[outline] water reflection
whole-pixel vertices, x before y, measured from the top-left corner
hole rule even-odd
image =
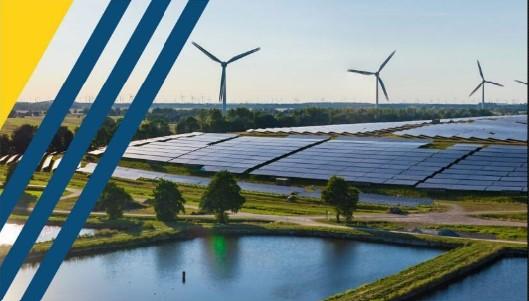
[[[260,236],[229,236],[217,235],[106,254],[64,262],[43,300],[71,300],[72,295],[76,295],[76,301],[101,300],[249,300],[256,301],[319,300],[336,293],[377,279],[440,254],[440,250],[393,246],[350,241],[302,237]],[[6,300],[18,300],[36,268],[26,265],[20,272]],[[180,273],[186,271],[186,283],[182,283]]]
[[[239,243],[240,237],[234,236],[213,235],[204,238],[202,242],[205,258],[210,266],[211,270],[210,276],[215,280],[228,281],[236,276],[238,269],[238,260],[240,256]]]
[[[0,234],[0,245],[13,245],[22,230],[23,225],[15,224],[5,224]],[[41,242],[48,241],[52,240],[56,238],[61,228],[57,226],[45,226],[38,237],[37,242]],[[79,235],[93,235],[96,231],[92,229],[82,229]]]

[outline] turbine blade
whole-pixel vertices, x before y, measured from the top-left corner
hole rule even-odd
[[[195,46],[206,55],[211,59],[214,61],[219,62],[217,63],[222,63],[222,61],[220,60],[212,54],[206,50],[198,44],[194,42],[191,43]]]
[[[499,86],[503,87],[504,85],[499,83],[488,81],[485,82],[488,83]]]
[[[525,82],[518,80],[513,80],[518,83],[527,85],[529,83]]]
[[[260,50],[260,48],[256,48],[251,50],[235,56],[229,60],[228,59],[227,63],[231,63],[240,59],[251,54],[256,52]]]
[[[392,57],[396,52],[396,51],[397,50],[393,51],[381,65],[378,71],[379,73],[382,70]]]
[[[473,95],[483,84],[483,82],[479,84],[469,95],[469,97]]]
[[[477,60],[477,63],[480,75],[483,80],[485,80],[484,77],[481,65],[480,64],[479,60]]]
[[[362,74],[365,75],[373,75],[376,73],[365,71],[350,69],[346,70],[349,72]]]
[[[379,77],[377,77],[377,78],[379,82],[383,92],[385,96],[386,100],[389,100],[389,98],[384,84],[381,78]]]

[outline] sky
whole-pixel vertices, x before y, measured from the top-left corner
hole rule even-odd
[[[220,58],[226,60],[239,53],[258,47],[262,50],[230,65],[227,71],[227,102],[295,102],[330,101],[373,102],[375,97],[375,78],[346,72],[350,68],[374,71],[393,50],[398,51],[381,74],[392,102],[445,103],[471,104],[480,101],[480,92],[471,97],[467,96],[480,82],[476,59],[480,60],[487,80],[503,83],[506,87],[487,86],[487,100],[497,102],[518,103],[527,101],[527,87],[514,82],[515,78],[527,82],[527,2],[523,0],[249,0],[211,0],[157,97],[157,102],[216,102],[218,98],[221,68],[189,43],[195,41]],[[72,6],[18,101],[36,101],[53,99],[67,76],[105,8],[110,0],[75,0]],[[84,102],[93,99],[105,81],[149,3],[147,0],[133,0],[131,4],[76,101]],[[173,0],[162,21],[120,95],[118,102],[128,102],[137,91],[159,53],[171,29],[185,4],[185,0]]]

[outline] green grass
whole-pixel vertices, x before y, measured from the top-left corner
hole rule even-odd
[[[527,222],[527,212],[521,212],[519,213],[498,213],[482,214],[476,215],[476,217],[488,219],[503,220],[510,221],[514,221]]]
[[[10,135],[14,130],[22,125],[27,124],[35,126],[39,126],[44,116],[38,117],[24,117],[8,118],[1,129],[0,134],[5,134]],[[82,116],[81,118],[75,115],[67,115],[65,119],[61,125],[68,127],[73,132],[80,124],[82,120]]]
[[[465,234],[469,234],[473,237],[473,234],[489,236],[493,239],[520,241],[526,241],[527,237],[527,227],[496,226],[470,225],[435,225],[423,224],[401,223],[397,223],[386,221],[359,221],[353,220],[348,226],[353,227],[370,228],[391,231],[410,231],[415,228],[437,230],[446,229]],[[329,221],[321,221],[331,224],[336,224],[333,219]]]
[[[466,233],[477,234],[482,234],[494,236],[497,239],[505,240],[526,241],[527,239],[527,227],[496,226],[484,226],[462,225],[428,225],[423,228],[436,229],[436,230],[443,229],[448,229],[453,231]]]

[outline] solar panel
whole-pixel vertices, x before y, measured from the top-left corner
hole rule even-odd
[[[464,138],[492,139],[501,140],[512,140],[527,141],[527,115],[516,115],[514,116],[501,116],[474,118],[470,118],[454,120],[456,123],[445,123],[428,125],[395,132],[394,134],[399,135],[421,137],[436,137],[455,138],[453,137]]]
[[[333,175],[343,176],[346,180],[357,182],[402,185],[413,185],[447,166],[478,148],[478,144],[464,147],[456,144],[454,149],[450,148],[444,150],[420,148],[426,143],[390,141],[337,139],[325,142],[278,160],[251,172],[250,174],[289,177],[297,177],[307,179],[321,179],[313,175],[325,175],[329,177]]]
[[[170,162],[174,163],[187,164],[202,166],[202,170],[209,171],[227,170],[234,173],[242,173],[250,169],[275,159],[279,157],[287,155],[302,148],[321,142],[324,139],[304,138],[284,138],[262,137],[239,137],[237,138],[222,142],[202,148],[173,159]]]
[[[422,183],[417,187],[451,189],[457,188],[464,185],[466,190],[473,190],[468,187],[476,188],[476,190],[499,191],[523,191],[523,187],[527,187],[527,173],[519,170],[527,165],[527,157],[512,154],[522,154],[527,153],[527,147],[523,146],[498,146],[486,147],[474,153]]]

